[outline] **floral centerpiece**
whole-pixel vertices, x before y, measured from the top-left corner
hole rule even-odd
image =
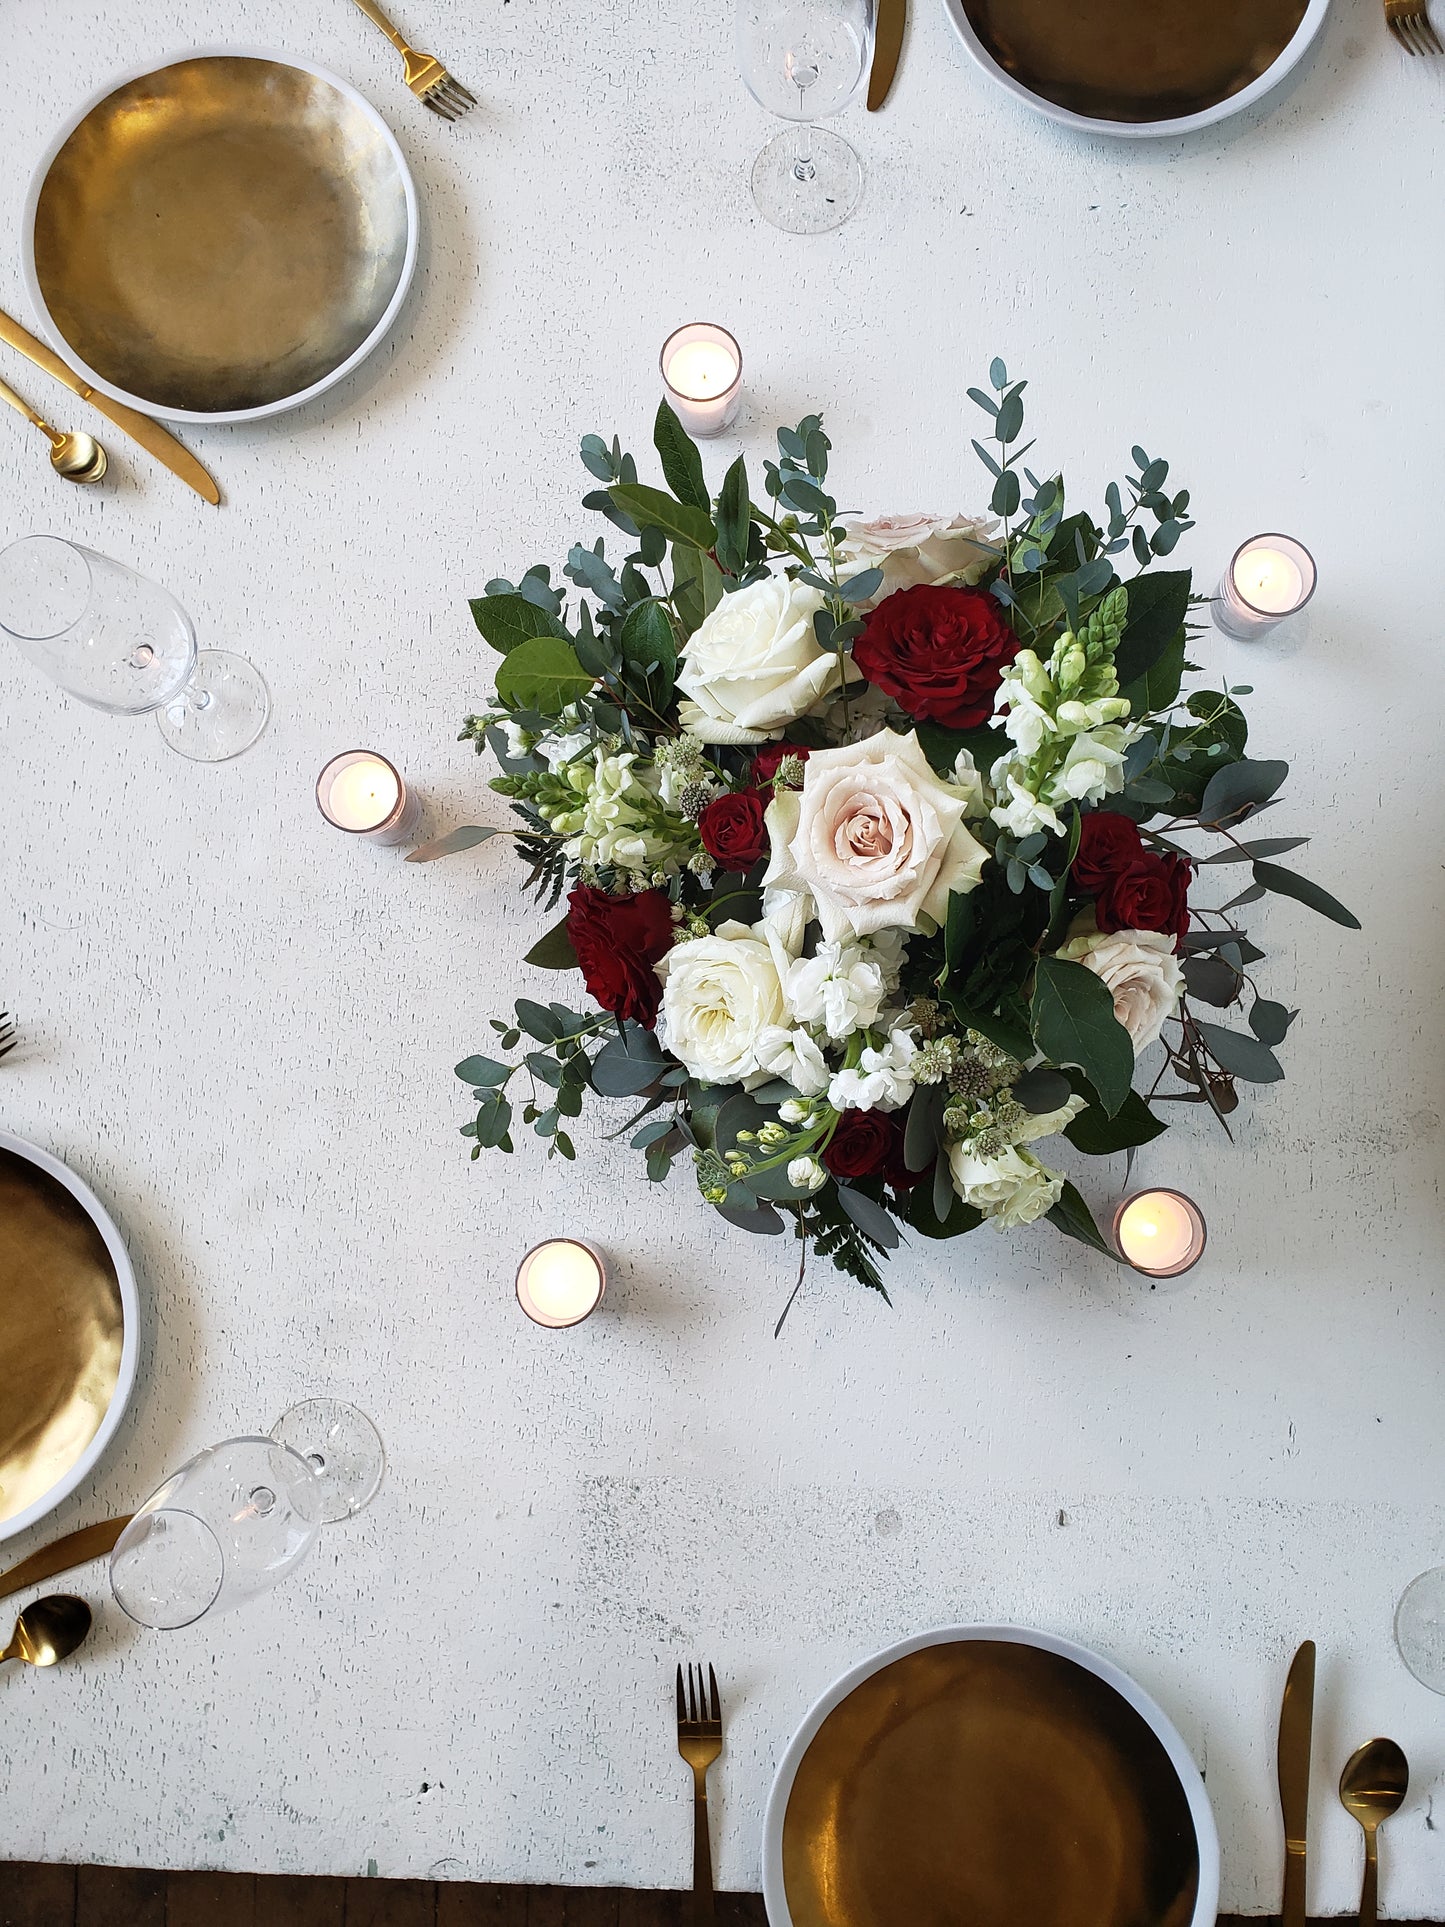
[[[1277,1050],[1295,1014],[1256,991],[1257,949],[1237,913],[1271,890],[1358,928],[1332,896],[1276,860],[1306,839],[1254,836],[1251,820],[1277,799],[1288,765],[1249,757],[1241,687],[1184,689],[1191,575],[1160,565],[1190,526],[1187,492],[1168,492],[1168,465],[1136,447],[1128,481],[1107,487],[1103,519],[1067,507],[1062,477],[1036,478],[1023,462],[1023,384],[994,362],[990,392],[970,390],[989,427],[974,447],[992,478],[990,516],[854,518],[827,491],[830,445],[817,416],[781,432],[759,507],[740,458],[711,498],[698,451],[664,402],[654,432],[666,488],[645,485],[619,443],[586,437],[581,458],[600,486],[584,498],[623,538],[572,549],[559,585],[541,565],[471,602],[478,629],[499,654],[495,702],[462,731],[501,766],[490,787],[510,800],[520,828],[465,827],[412,854],[420,861],[512,834],[541,905],[566,912],[525,954],[529,965],[581,974],[590,1005],[519,999],[492,1049],[456,1067],[477,1098],[471,1149],[513,1151],[517,1114],[558,1156],[576,1156],[569,1127],[592,1094],[637,1102],[624,1126],[655,1183],[686,1159],[705,1203],[735,1227],[796,1234],[868,1286],[906,1228],[933,1239],[1048,1221],[1063,1233],[1108,1250],[1081,1194],[1051,1163],[1047,1141],[1059,1135],[1088,1155],[1131,1150],[1164,1130],[1157,1103],[1202,1102],[1227,1126],[1239,1082],[1281,1078]],[[1214,865],[1244,865],[1249,881],[1217,909],[1198,900]]]

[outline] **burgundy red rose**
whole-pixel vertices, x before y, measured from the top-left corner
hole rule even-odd
[[[1189,926],[1188,892],[1193,868],[1183,856],[1155,851],[1146,846],[1136,823],[1116,812],[1097,810],[1086,813],[1081,820],[1079,846],[1072,869],[1073,882],[1081,893],[1093,895],[1097,928],[1107,934],[1130,929],[1169,933],[1181,941]]]
[[[602,890],[579,886],[568,895],[567,930],[589,993],[602,1009],[654,1028],[663,989],[654,967],[673,945],[674,929],[671,901],[663,891],[651,890],[628,896],[614,896]]]
[[[1003,674],[1019,650],[1018,639],[1002,618],[994,597],[977,589],[920,585],[895,592],[874,608],[853,648],[853,662],[872,684],[889,694],[909,716],[959,730],[977,728],[989,719]]]

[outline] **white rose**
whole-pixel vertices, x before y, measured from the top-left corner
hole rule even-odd
[[[813,957],[799,960],[790,966],[784,980],[784,992],[791,1010],[802,1023],[820,1025],[830,1039],[841,1043],[858,1030],[872,1027],[889,989],[883,967],[862,945],[824,941]]]
[[[1121,931],[1112,935],[1088,934],[1071,939],[1056,953],[1063,959],[1080,962],[1102,980],[1113,998],[1116,1019],[1130,1034],[1137,1055],[1160,1038],[1164,1022],[1178,1009],[1183,976],[1171,935],[1146,931]]]
[[[1077,1095],[1072,1095],[1060,1109],[1044,1114],[1031,1114],[1018,1126],[1009,1132],[1016,1145],[1027,1144],[1061,1132],[1087,1107],[1087,1100]]]
[[[900,1029],[892,1031],[883,1049],[863,1048],[858,1067],[841,1070],[834,1075],[828,1087],[828,1100],[835,1109],[897,1110],[907,1103],[914,1090],[913,1065],[917,1052],[917,1045],[909,1032]]]
[[[803,790],[779,792],[766,813],[773,856],[764,879],[765,892],[811,892],[826,940],[866,935],[877,930],[931,931],[942,925],[950,893],[976,888],[989,853],[965,826],[966,796],[934,774],[914,734],[902,736],[886,729],[862,743],[814,752],[805,766]]]
[[[655,968],[664,985],[658,1028],[660,1038],[692,1075],[708,1083],[736,1083],[763,1070],[757,1055],[757,1045],[764,1033],[787,1024],[776,950],[765,938],[754,936],[744,924],[730,922],[708,937],[686,940],[674,946]]]
[[[999,1230],[1033,1222],[1046,1214],[1061,1197],[1064,1178],[1047,1170],[1030,1151],[1009,1148],[996,1157],[985,1159],[974,1156],[963,1142],[950,1150],[950,1169],[956,1191],[968,1203],[992,1220]]]
[[[976,583],[1002,552],[989,539],[997,525],[993,521],[962,516],[949,518],[921,514],[850,523],[839,553],[850,575],[875,566],[883,571],[884,581],[876,596],[863,606],[870,608],[898,589],[923,585]]]
[[[826,1181],[828,1174],[816,1158],[805,1156],[791,1160],[787,1166],[788,1183],[796,1189],[818,1190]]]
[[[760,1032],[754,1050],[759,1072],[769,1077],[779,1077],[785,1080],[804,1098],[820,1095],[827,1088],[830,1074],[821,1050],[806,1030],[772,1026]],[[784,1116],[784,1122],[798,1122],[797,1118]],[[789,1106],[786,1101],[780,1110],[785,1114]]]
[[[776,736],[838,686],[841,679],[838,656],[819,648],[812,619],[826,599],[818,590],[777,575],[725,595],[687,642],[676,684],[685,697],[678,712],[685,729],[705,743],[756,745]]]

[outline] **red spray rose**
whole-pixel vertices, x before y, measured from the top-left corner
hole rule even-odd
[[[903,589],[887,597],[871,614],[853,649],[853,662],[874,685],[891,695],[908,715],[959,730],[977,727],[989,719],[1002,674],[1021,646],[990,595],[975,589],[924,585]]]
[[[746,871],[768,851],[768,840],[764,822],[766,801],[756,790],[748,790],[718,797],[704,808],[698,818],[698,829],[705,850],[721,864],[732,870]]]
[[[772,783],[783,760],[793,756],[806,764],[810,752],[807,747],[784,741],[767,745],[756,752],[752,764],[751,779],[754,786],[761,788]]]
[[[671,946],[674,934],[671,902],[664,892],[652,890],[621,898],[591,887],[580,887],[569,893],[567,929],[589,993],[602,1008],[654,1028],[663,988],[654,968]]]
[[[1094,810],[1082,816],[1079,847],[1072,870],[1074,884],[1095,897],[1095,917],[1100,931],[1110,934],[1120,930],[1135,929],[1169,933],[1181,941],[1190,924],[1187,895],[1193,869],[1187,859],[1174,854],[1154,852],[1145,845],[1136,823],[1116,812]]]
[[[878,1111],[851,1109],[842,1113],[831,1139],[821,1155],[821,1162],[834,1176],[845,1180],[883,1174],[893,1143],[893,1131],[889,1115]]]

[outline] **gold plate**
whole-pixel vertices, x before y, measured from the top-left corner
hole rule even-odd
[[[126,80],[84,111],[42,170],[30,201],[32,293],[81,369],[119,399],[175,416],[231,420],[292,405],[338,379],[380,339],[400,304],[415,259],[415,196],[401,150],[375,111],[346,84],[315,69],[264,56],[202,55]]]
[[[133,1335],[127,1358],[126,1296],[108,1239],[78,1194],[90,1195],[43,1167],[55,1163],[42,1153],[22,1154],[11,1139],[0,1146],[0,1538],[17,1529],[21,1515],[36,1519],[73,1484],[113,1427],[112,1408],[128,1388],[136,1350]]]
[[[1180,120],[1204,114],[1242,92],[1274,65],[1304,23],[1308,0],[1108,0],[958,0],[970,26],[989,57],[1031,95],[1077,115],[1102,122],[1142,123]]]
[[[824,1718],[797,1764],[782,1825],[781,1863],[790,1927],[1191,1927],[1200,1896],[1201,1849],[1188,1794],[1158,1732],[1118,1689],[1079,1661],[1033,1644],[982,1636],[919,1645],[864,1677]]]

